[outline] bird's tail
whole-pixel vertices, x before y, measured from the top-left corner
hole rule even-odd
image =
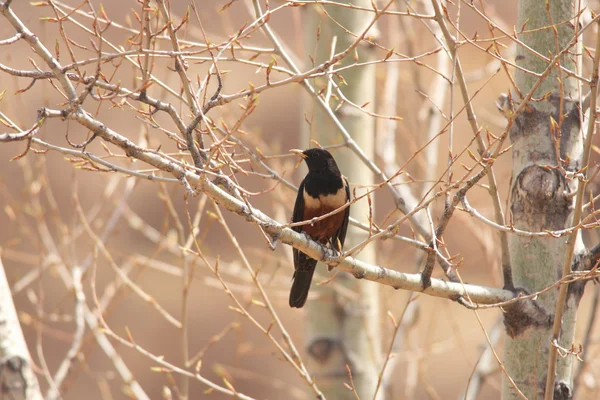
[[[301,308],[305,304],[309,291],[317,262],[316,260],[306,257],[301,268],[297,269],[294,274],[293,282],[290,293],[289,302],[290,307]]]

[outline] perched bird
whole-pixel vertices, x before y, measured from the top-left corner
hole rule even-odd
[[[318,148],[313,148],[303,151],[294,149],[289,151],[301,156],[308,166],[308,173],[300,185],[293,212],[292,222],[299,222],[313,219],[334,211],[350,201],[350,192],[347,180],[341,173],[332,155],[326,150]],[[348,206],[343,210],[317,222],[293,227],[296,232],[305,232],[314,240],[325,245],[329,243],[334,249],[341,251],[344,243],[349,219],[350,207]],[[289,301],[290,307],[302,308],[306,301],[317,261],[298,250],[294,248],[293,255],[295,271]]]

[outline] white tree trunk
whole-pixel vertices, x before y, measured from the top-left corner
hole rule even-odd
[[[1,258],[0,259],[0,399],[5,399],[26,400],[36,400],[42,398],[37,379],[31,367],[30,355],[20,325],[13,301]]]
[[[358,280],[346,274],[338,274],[334,281],[326,285],[316,286],[327,275],[325,266],[319,263],[311,292],[319,294],[319,298],[306,304],[306,345],[312,361],[311,369],[327,399],[354,399],[355,395],[343,385],[351,382],[345,365],[350,367],[356,392],[361,399],[371,399],[376,387],[381,365],[381,335],[378,285],[364,280]],[[336,53],[345,49],[356,39],[343,31],[317,8],[306,7],[305,50],[318,64],[330,58],[333,38],[337,36]],[[374,65],[346,70],[343,74],[347,87],[336,76],[332,77],[348,99],[358,105],[370,102],[363,110],[371,112],[374,108],[376,82]],[[374,119],[347,103],[335,111],[336,115],[365,154],[372,159],[374,155]],[[315,99],[311,98],[305,108],[305,115],[311,122],[310,126],[303,120],[303,128],[306,133],[302,142],[303,147],[314,147],[309,140],[314,139],[322,145],[343,143],[343,139],[329,118],[320,109]],[[332,151],[343,174],[347,176],[353,194],[357,184],[368,188],[373,181],[373,175],[347,148]],[[360,35],[375,14],[336,7],[324,7],[333,19],[351,32]],[[374,212],[365,198],[352,206],[351,216],[368,225],[368,216]],[[350,225],[345,246],[347,250],[367,238],[367,233]],[[369,245],[358,254],[359,259],[376,264],[375,245]],[[364,62],[371,58],[372,49],[365,43],[361,43],[356,49],[359,61]],[[333,87],[330,106],[335,110],[340,101]],[[352,1],[355,6],[370,7],[370,0]],[[327,81],[323,79],[313,83],[318,90],[326,88]],[[344,65],[354,63],[354,52],[343,60]],[[356,188],[356,196],[363,194],[365,189]],[[336,285],[343,285],[347,290],[334,289]],[[384,393],[381,389],[379,399]]]
[[[578,183],[569,178],[567,171],[572,172],[581,168],[583,141],[579,108],[580,94],[575,80],[554,66],[532,96],[537,99],[548,96],[544,101],[530,102],[515,120],[510,131],[513,159],[511,198],[512,222],[516,228],[529,231],[559,230],[572,226],[573,195]],[[507,337],[505,343],[505,368],[519,389],[529,398],[544,398],[553,317],[558,295],[558,288],[538,297],[535,302],[539,308],[526,316],[520,309],[507,314]],[[568,237],[555,238],[549,237],[533,238],[511,235],[509,241],[514,287],[533,293],[552,285],[561,278]],[[570,0],[551,0],[547,12],[545,2],[536,0],[521,0],[519,4],[517,30],[525,25],[525,30],[534,32],[518,34],[517,38],[539,53],[551,59],[568,46],[575,36],[575,26],[562,22],[574,17],[577,11]],[[562,328],[559,345],[570,350],[574,335],[576,313],[582,290],[570,290],[562,320]],[[572,355],[558,358],[554,399],[570,398],[572,391]],[[549,63],[522,46],[517,45],[517,65],[541,74],[548,68]],[[520,92],[525,96],[534,88],[538,80],[536,76],[517,70],[515,80]],[[581,51],[574,47],[560,58],[560,65],[570,71],[578,72],[572,53]],[[505,375],[502,388],[502,399],[520,398]],[[522,100],[516,90],[512,96],[515,103],[513,111],[521,105]],[[553,29],[538,29],[559,23],[558,42]],[[557,159],[556,140],[560,141],[560,157],[563,161]],[[560,124],[560,132],[552,127],[551,119]],[[579,237],[576,252],[583,248]]]

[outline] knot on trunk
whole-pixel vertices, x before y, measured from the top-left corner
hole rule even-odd
[[[569,193],[569,186],[561,170],[537,165],[529,165],[520,172],[512,188],[512,200],[511,209],[515,226],[537,231],[565,229],[567,219],[570,215],[572,204],[572,198]]]

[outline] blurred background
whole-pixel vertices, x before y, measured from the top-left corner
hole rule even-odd
[[[87,306],[95,308],[93,285],[110,330],[176,365],[181,365],[181,332],[145,300],[121,283],[110,263],[83,228],[76,210],[80,206],[96,235],[108,232],[105,244],[115,265],[126,271],[132,280],[177,320],[183,311],[181,232],[189,232],[187,212],[193,217],[199,212],[198,241],[209,266],[199,257],[187,258],[193,279],[187,293],[190,355],[203,351],[201,375],[223,386],[224,378],[240,392],[259,399],[306,399],[314,397],[296,371],[280,356],[272,342],[245,317],[231,308],[234,304],[211,269],[218,263],[222,280],[265,329],[273,319],[256,300],[258,291],[219,219],[213,205],[202,196],[187,198],[181,184],[152,182],[96,169],[77,158],[34,146],[22,159],[10,161],[25,150],[25,142],[0,145],[0,189],[3,207],[0,217],[0,244],[2,259],[43,389],[48,387],[43,370],[53,373],[63,359],[74,335],[74,293],[61,277],[61,271],[77,265],[86,266],[83,283]],[[390,398],[455,399],[466,386],[486,341],[483,329],[490,331],[502,313],[497,309],[472,312],[451,301],[421,295],[416,298],[421,308],[397,358]],[[299,84],[289,84],[262,91],[236,137],[250,150],[266,157],[264,162],[296,186],[305,172],[286,151],[311,146],[301,133],[307,95]],[[426,66],[435,64],[435,53],[415,61],[401,62],[398,86],[396,145],[398,161],[413,180],[406,182],[418,191],[422,174],[429,166],[418,151],[423,144],[429,86],[435,74]],[[288,308],[287,299],[293,269],[290,247],[281,244],[272,252],[257,227],[223,210],[224,218],[236,236],[297,348],[303,353],[303,311]],[[65,66],[72,57],[60,37],[67,35],[76,60],[93,58],[92,19],[86,16],[90,6],[73,1],[56,2],[57,9],[68,11],[77,6],[81,13],[72,12],[81,27],[71,22],[56,23],[57,10],[14,0],[12,9]],[[465,282],[502,287],[496,232],[458,211],[449,226],[444,240],[460,264],[459,271]],[[496,97],[511,89],[508,78],[482,46],[464,44],[459,50],[480,125],[500,137],[506,122],[496,109]],[[142,119],[137,103],[123,98],[102,102],[86,99],[86,109],[109,127],[139,144],[176,156],[177,144],[167,133],[177,130],[165,115],[157,115],[153,126]],[[130,396],[110,359],[100,350],[89,330],[65,384],[65,398],[118,399]],[[197,43],[222,43],[255,18],[247,1],[201,0],[191,12],[190,22],[179,31],[179,36],[190,41],[189,50],[198,49]],[[0,110],[23,130],[33,125],[40,107],[61,108],[65,99],[49,82],[18,78],[0,71]],[[425,23],[415,18],[385,16],[379,22],[379,45],[405,55],[420,54],[438,48]],[[250,203],[281,223],[289,221],[296,193],[288,186],[261,175],[237,173],[234,178],[251,193]],[[89,2],[113,22],[102,35],[116,48],[103,44],[105,52],[134,48],[141,4],[133,0]],[[303,41],[305,24],[303,7],[284,7],[273,13],[268,22],[300,66],[307,61]],[[151,369],[157,365],[140,352],[111,341],[135,377],[152,398],[161,398],[176,376]],[[265,83],[265,69],[238,60],[219,62],[225,95]],[[375,242],[379,265],[411,274],[417,271],[415,249],[391,240]],[[156,57],[152,71],[173,94],[155,83],[148,94],[173,103],[179,112],[189,118],[183,106],[176,101],[181,85],[171,57]],[[53,120],[44,124],[37,138],[64,147],[85,141],[90,135],[76,123]],[[13,69],[49,70],[23,40],[0,48],[0,63]],[[386,349],[394,328],[386,314],[400,315],[410,293],[382,286],[382,327]],[[268,64],[270,59],[285,67],[284,62],[267,51],[253,52],[251,48],[270,49],[273,45],[259,30],[240,41],[248,48],[226,56]],[[131,89],[139,86],[139,71],[120,57],[102,65],[103,76]],[[516,0],[485,1],[485,13],[494,16],[495,23],[511,33],[516,22]],[[460,28],[467,38],[489,38],[488,24],[482,18],[465,7],[460,10]],[[85,150],[130,169],[148,169],[95,139]],[[212,119],[231,127],[243,113],[249,99],[241,98],[209,112]],[[380,189],[375,197],[377,223],[384,226],[396,217],[390,195]],[[507,205],[511,160],[509,151],[494,164],[502,198]],[[454,126],[455,150],[469,145],[473,135],[462,113]],[[189,56],[189,73],[194,85],[203,80],[212,62]],[[468,194],[471,205],[491,217],[492,209],[484,188],[476,188]],[[583,298],[577,339],[582,342],[594,289],[590,283]],[[499,398],[500,371],[487,379],[479,398]],[[591,399],[595,396],[600,364],[589,362],[585,385]],[[191,381],[191,398],[226,398],[196,381]],[[440,134],[440,159],[434,177],[442,177],[447,164],[447,139]],[[189,2],[179,1],[170,4],[178,22],[189,9]],[[387,82],[385,64],[378,64],[378,92],[383,91]],[[246,170],[266,173],[260,166],[241,155],[240,163]],[[13,27],[1,18],[0,40],[14,35]],[[598,353],[597,333],[584,355],[593,361]],[[434,222],[443,208],[443,196],[432,204]],[[453,90],[454,114],[463,104],[458,90]],[[96,63],[81,66],[79,72],[94,75]],[[206,94],[210,98],[217,85],[213,76]],[[587,244],[598,242],[596,233],[586,233]],[[171,49],[168,41],[158,40],[157,49]],[[451,100],[438,107],[449,116]],[[412,237],[411,229],[404,225],[398,233]],[[509,40],[503,56],[513,59]],[[271,77],[281,79],[286,75],[275,71]],[[285,3],[271,0],[272,9]],[[230,148],[241,154],[239,142]],[[376,118],[378,130],[385,120]],[[472,165],[472,160],[464,155],[465,164]],[[328,280],[324,272],[317,282]],[[435,278],[443,275],[436,266]],[[387,51],[378,50],[381,59]]]

